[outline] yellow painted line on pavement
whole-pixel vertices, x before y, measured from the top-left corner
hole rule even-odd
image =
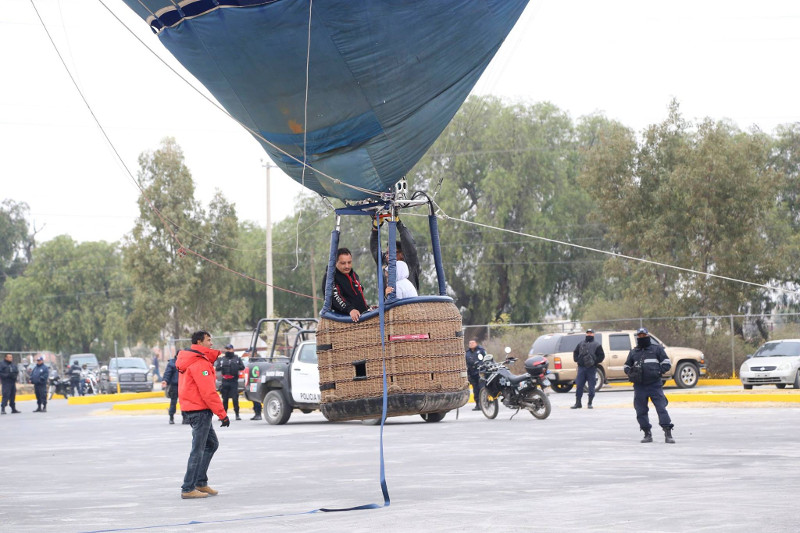
[[[144,411],[167,410],[169,407],[169,402],[143,402],[141,403],[133,403],[117,404],[113,405],[111,409],[114,411],[123,411],[127,412],[134,411]],[[240,408],[252,409],[253,405],[252,401],[240,400],[239,402]],[[177,404],[177,409],[180,410],[180,403]]]
[[[117,402],[143,399],[160,398],[164,398],[164,392],[160,391],[154,391],[152,392],[129,393],[109,394],[104,394],[72,397],[68,398],[68,405],[84,405],[100,403]]]
[[[701,379],[698,382],[697,386],[730,386],[741,385],[741,381],[738,379]],[[611,383],[604,384],[604,386],[619,387],[631,387],[634,385],[629,382],[613,382]],[[675,385],[674,380],[670,379],[664,384],[667,386]]]
[[[717,393],[701,393],[679,394],[667,394],[668,401],[679,403],[699,402],[722,403],[763,402],[786,403],[800,403],[800,394],[780,394],[776,392],[766,393],[724,392]]]

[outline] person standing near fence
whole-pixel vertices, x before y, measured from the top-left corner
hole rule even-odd
[[[36,358],[36,364],[31,372],[30,380],[33,385],[37,403],[37,409],[33,412],[46,412],[47,400],[47,389],[49,374],[49,369],[44,363],[44,359],[41,355]]]
[[[5,356],[4,360],[0,363],[0,382],[2,385],[2,398],[0,414],[6,414],[6,406],[10,405],[12,414],[17,414],[21,412],[16,409],[15,396],[16,398],[16,383],[19,373],[18,367],[13,361],[13,355],[9,353]]]
[[[243,361],[235,354],[233,345],[229,344],[225,346],[225,353],[223,357],[217,359],[215,366],[216,371],[221,375],[220,391],[224,408],[227,413],[229,399],[232,400],[235,416],[235,420],[241,420],[239,412],[239,395],[238,382],[239,372],[245,369]]]
[[[585,339],[575,349],[573,353],[573,358],[577,365],[577,374],[575,382],[576,390],[576,402],[570,409],[578,409],[582,407],[582,398],[584,385],[588,383],[588,402],[587,409],[593,409],[592,403],[595,393],[595,387],[597,375],[597,367],[605,358],[604,350],[599,342],[595,341],[595,335],[593,329],[588,329],[585,334]]]
[[[179,375],[175,365],[176,363],[177,353],[176,356],[168,361],[164,372],[162,384],[162,389],[165,390],[166,396],[170,398],[170,404],[168,410],[169,420],[169,424],[174,424],[174,416],[176,412],[176,408],[178,399],[178,391]],[[182,423],[186,424],[185,417]]]
[[[634,406],[640,429],[645,433],[641,443],[653,442],[648,413],[648,399],[653,403],[658,415],[659,423],[665,434],[665,443],[675,443],[672,434],[673,425],[667,410],[668,401],[663,392],[662,375],[671,369],[671,362],[662,346],[652,343],[647,328],[639,328],[637,332],[637,346],[630,351],[624,366],[624,371],[634,385]]]
[[[472,338],[468,344],[468,349],[465,354],[468,376],[468,380],[472,387],[475,404],[472,410],[480,410],[479,397],[481,388],[480,377],[478,366],[486,354],[485,349],[478,344],[477,338]]]

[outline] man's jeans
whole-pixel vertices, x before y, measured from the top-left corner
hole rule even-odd
[[[199,486],[206,486],[208,481],[207,471],[211,460],[219,445],[217,437],[212,425],[213,413],[209,410],[183,412],[192,428],[192,445],[184,481],[181,488],[182,492],[190,492]]]

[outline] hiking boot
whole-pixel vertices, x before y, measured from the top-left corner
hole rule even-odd
[[[5,415],[6,413],[5,408],[2,408],[1,412],[0,410],[0,414]]]
[[[653,442],[652,434],[650,429],[645,429],[644,432],[644,436],[642,440],[639,442],[644,443],[649,443]]]
[[[569,408],[574,409],[578,409],[582,408],[582,407],[581,403],[577,402],[572,406]]]
[[[587,409],[593,409],[593,407],[591,403],[590,402],[587,406]]]
[[[477,405],[471,410],[475,411],[479,411],[481,410],[480,406]]]
[[[38,406],[36,410],[32,411],[35,412],[40,412],[42,411],[41,406]]]
[[[255,415],[249,420],[262,420],[262,418],[260,414],[259,415]]]
[[[236,414],[235,416],[235,420],[242,420],[239,414]]]
[[[210,496],[214,496],[218,494],[218,491],[217,491],[206,485],[207,486],[199,486],[195,487],[195,491],[200,491],[198,492],[204,493]]]
[[[175,417],[171,416],[169,418],[169,424],[174,424],[174,418]]]
[[[18,410],[14,407],[12,407],[11,413],[14,414],[18,414],[22,412]]]
[[[675,443],[675,441],[672,436],[672,428],[666,427],[663,428],[665,435],[665,442],[668,443]]]
[[[181,499],[196,499],[205,498],[209,496],[207,493],[195,489],[195,490],[188,492],[181,492]]]
[[[46,407],[47,406],[43,407],[42,406],[41,412],[47,412]]]

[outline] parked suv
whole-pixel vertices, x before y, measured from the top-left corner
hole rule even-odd
[[[569,392],[573,387],[577,372],[576,364],[573,359],[573,353],[578,344],[585,339],[585,333],[558,333],[539,336],[532,345],[529,355],[541,355],[548,359],[549,364],[551,385],[556,392]],[[605,358],[598,368],[595,390],[599,390],[604,383],[616,381],[628,381],[623,369],[629,351],[636,345],[635,330],[627,331],[595,331],[595,340],[601,344],[605,353]],[[651,334],[652,342],[662,345],[670,359],[672,366],[669,372],[663,376],[664,381],[674,377],[678,388],[691,388],[696,385],[700,376],[707,374],[703,352],[691,348],[669,347]]]
[[[102,393],[115,393],[119,384],[119,392],[139,392],[154,391],[152,376],[153,367],[148,367],[144,359],[136,357],[114,357],[109,360],[108,366],[104,366],[100,371],[99,386]]]
[[[80,354],[73,354],[69,356],[68,366],[72,365],[75,360],[81,367],[86,364],[88,370],[98,371],[100,367],[98,360],[95,354],[91,353],[84,353]]]

